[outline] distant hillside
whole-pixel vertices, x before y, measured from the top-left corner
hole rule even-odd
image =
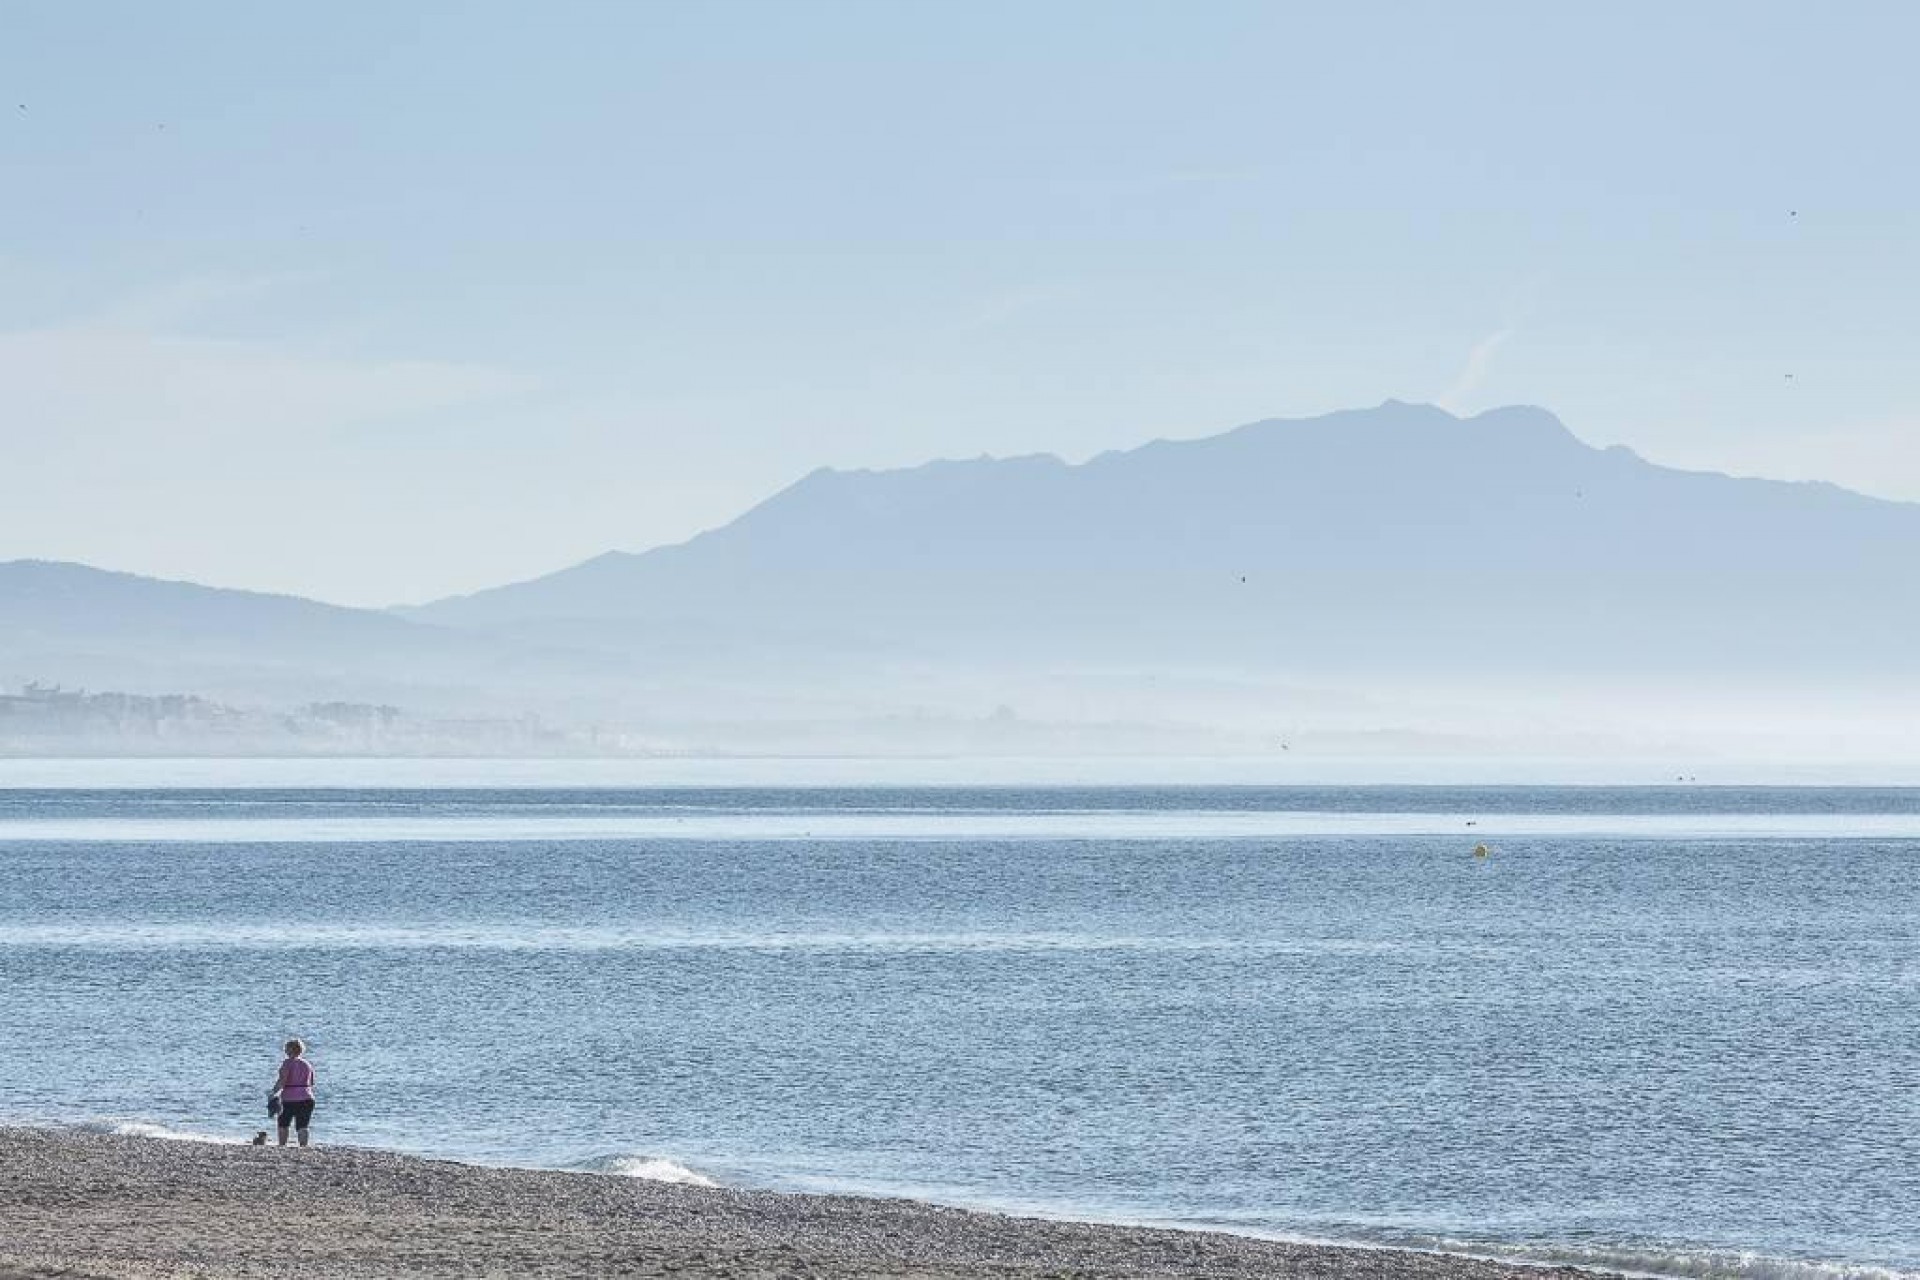
[[[0,563],[0,684],[39,680],[152,692],[188,689],[211,695],[310,698],[346,691],[365,696],[410,685],[455,682],[470,674],[474,662],[500,647],[494,642],[374,611],[343,608],[297,598],[153,579],[74,564],[28,560]]]
[[[1577,683],[1598,673],[1711,671],[1844,678],[1864,671],[1913,670],[1920,601],[1920,506],[1875,500],[1822,484],[1793,484],[1663,469],[1622,448],[1592,449],[1542,409],[1506,408],[1463,420],[1432,407],[1392,403],[1311,420],[1259,422],[1211,439],[1156,443],[1071,466],[1049,456],[937,463],[898,472],[816,472],[722,528],[642,555],[611,553],[557,574],[409,611],[417,620],[584,645],[717,644],[788,655],[894,653],[931,661],[1215,663],[1304,674],[1390,674],[1417,678],[1535,672]]]
[[[71,563],[23,560],[0,563],[0,634],[10,642],[91,643],[106,635],[127,643],[160,641],[208,646],[221,653],[255,653],[267,648],[287,657],[346,645],[410,646],[422,642],[426,628],[381,612],[333,606],[297,597],[208,587],[190,583],[149,578]]]

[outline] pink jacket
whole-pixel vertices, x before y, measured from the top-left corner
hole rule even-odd
[[[298,1102],[314,1100],[313,1088],[315,1074],[311,1065],[301,1058],[287,1058],[281,1065],[279,1076],[282,1102]]]

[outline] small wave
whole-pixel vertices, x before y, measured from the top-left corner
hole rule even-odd
[[[116,1136],[139,1137],[175,1141],[214,1144],[241,1144],[247,1140],[240,1137],[214,1135],[174,1129],[158,1124],[140,1121],[120,1121],[104,1120],[80,1123],[74,1126],[81,1131]]]
[[[1867,1264],[1778,1257],[1747,1250],[1651,1245],[1643,1246],[1499,1245],[1476,1241],[1437,1239],[1418,1246],[1438,1251],[1528,1263],[1565,1265],[1637,1275],[1690,1280],[1916,1280],[1920,1272]]]
[[[586,1163],[581,1167],[595,1173],[682,1185],[705,1187],[719,1187],[717,1181],[695,1170],[664,1157],[641,1155],[617,1155],[599,1158]]]

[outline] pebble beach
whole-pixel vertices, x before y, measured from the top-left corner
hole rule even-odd
[[[1223,1234],[1041,1220],[941,1207],[908,1200],[779,1193],[669,1184],[616,1176],[483,1167],[355,1148],[284,1149],[26,1128],[0,1129],[0,1280],[39,1277],[167,1277],[630,1276],[764,1280],[811,1277],[895,1277],[910,1280],[980,1277],[1366,1277],[1375,1280],[1480,1280],[1577,1274],[1434,1254],[1263,1241]]]

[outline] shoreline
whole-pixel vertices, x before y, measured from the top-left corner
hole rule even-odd
[[[352,1147],[287,1149],[47,1128],[0,1127],[0,1280],[56,1277],[534,1275],[674,1276],[684,1280],[886,1277],[898,1280],[958,1280],[977,1277],[1349,1277],[1370,1280],[1533,1280],[1601,1274],[1590,1270],[1405,1249],[1289,1242],[1201,1229],[1137,1226],[1029,1217],[867,1196],[736,1190],[605,1174],[481,1166]]]

